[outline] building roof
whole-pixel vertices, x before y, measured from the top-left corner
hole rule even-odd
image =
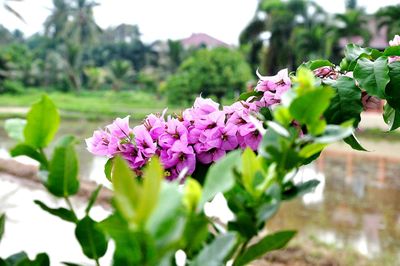
[[[198,47],[204,45],[210,48],[222,46],[223,47],[229,47],[229,45],[222,41],[215,38],[204,33],[194,33],[189,37],[182,40],[181,39],[181,44],[185,47]]]

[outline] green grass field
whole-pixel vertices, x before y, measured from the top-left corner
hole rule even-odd
[[[55,103],[62,112],[63,117],[68,118],[76,118],[99,119],[113,117],[130,115],[134,119],[143,119],[147,114],[152,113],[162,112],[164,108],[169,107],[165,99],[159,98],[155,95],[142,92],[133,92],[125,91],[121,92],[107,91],[84,91],[79,93],[46,92],[49,96]],[[28,107],[40,98],[45,92],[32,89],[28,89],[24,94],[10,95],[11,94],[0,95],[0,107]],[[169,113],[178,112],[183,108],[174,107],[169,109]],[[3,112],[2,117],[7,117],[13,114],[11,112]]]

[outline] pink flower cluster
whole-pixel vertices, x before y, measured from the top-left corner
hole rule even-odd
[[[398,46],[400,46],[400,36],[398,35],[396,35],[393,40],[389,41],[389,45],[393,47]],[[396,62],[396,61],[400,61],[400,56],[391,56],[393,57],[389,57],[389,63]]]
[[[140,176],[140,170],[153,155],[158,155],[165,169],[166,179],[173,180],[181,175],[186,176],[194,173],[197,162],[206,165],[216,161],[222,157],[228,152],[236,149],[249,147],[256,151],[262,137],[253,121],[251,114],[258,111],[263,107],[272,107],[280,102],[282,94],[291,88],[291,83],[287,70],[282,70],[276,76],[268,77],[261,76],[255,90],[264,93],[260,99],[252,97],[245,101],[240,101],[228,106],[220,108],[219,104],[209,99],[197,98],[193,106],[183,111],[181,115],[165,117],[165,112],[161,115],[150,114],[143,123],[133,128],[129,127],[129,117],[118,118],[104,129],[95,131],[92,137],[86,140],[88,150],[95,155],[113,157],[120,154],[129,164]]]

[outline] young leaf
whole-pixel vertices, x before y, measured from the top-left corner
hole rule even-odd
[[[46,205],[42,202],[38,200],[35,200],[34,203],[38,205],[40,208],[49,213],[62,219],[63,220],[74,223],[76,223],[78,220],[74,213],[71,211],[65,208],[56,208],[58,209],[51,208]]]
[[[140,188],[135,179],[136,177],[125,161],[119,157],[115,157],[114,161],[114,165],[112,173],[112,177],[114,190],[114,196],[116,205],[118,209],[126,220],[130,222],[134,222],[136,211],[139,201],[141,197],[141,192]]]
[[[80,220],[77,224],[75,231],[75,235],[81,246],[84,254],[89,258],[94,259],[98,259],[102,257],[107,252],[108,243],[106,238],[102,231],[101,231],[96,227],[98,223],[93,220],[88,216],[87,216]]]
[[[354,77],[360,85],[360,87],[366,91],[369,95],[378,97],[382,99],[386,99],[385,90],[386,86],[390,81],[388,64],[387,57],[380,57],[375,61],[371,61],[365,58],[359,59],[357,65],[354,70]]]
[[[242,178],[243,184],[246,189],[250,194],[254,194],[253,181],[256,175],[257,171],[258,171],[262,170],[256,155],[250,148],[246,148],[242,155]]]
[[[261,240],[257,243],[247,248],[245,252],[236,259],[233,265],[238,266],[245,265],[250,262],[265,254],[265,253],[285,247],[288,242],[293,238],[296,233],[295,231],[283,231],[268,235]]]
[[[41,164],[41,168],[44,169],[48,169],[48,162],[46,157],[41,153],[31,146],[23,143],[20,143],[10,150],[10,153],[12,157],[20,156],[22,155],[27,156],[35,160]]]
[[[185,189],[184,193],[183,202],[188,211],[191,212],[195,211],[198,204],[201,198],[202,192],[202,188],[198,181],[192,178],[188,178],[185,183]]]
[[[325,111],[324,116],[328,124],[334,124],[338,125],[342,123],[351,119],[354,119],[354,126],[356,127],[361,119],[360,114],[363,110],[363,106],[361,100],[361,91],[356,85],[353,79],[348,77],[342,76],[336,82],[332,84],[332,87],[336,92],[334,97],[332,98],[328,109]]]
[[[233,171],[240,163],[241,159],[240,157],[241,153],[240,149],[235,151],[231,152],[218,162],[211,166],[207,174],[203,190],[203,194],[199,204],[198,208],[202,208],[206,202],[214,198],[216,194],[220,192],[223,193],[227,191],[232,188],[235,182],[234,171]]]
[[[103,186],[101,184],[96,188],[97,189],[93,191],[89,199],[88,205],[87,206],[85,210],[86,215],[89,215],[89,213],[95,202]]]
[[[74,148],[72,144],[68,143],[65,147],[61,141],[61,146],[57,146],[54,151],[52,159],[50,163],[48,179],[45,185],[49,191],[55,196],[60,197],[64,197],[76,194],[79,190],[78,169],[78,161],[76,153]]]
[[[145,167],[143,175],[142,192],[143,197],[140,198],[137,209],[136,214],[136,218],[139,223],[145,223],[155,208],[156,208],[160,192],[161,186],[162,181],[164,177],[164,171],[158,158],[153,156],[150,161]]]
[[[49,98],[48,96],[44,95],[39,102],[33,104],[30,110],[27,115],[27,123],[24,130],[25,143],[29,144],[35,148],[44,148],[51,142],[55,135],[58,129],[60,121],[60,117],[57,109],[53,102]]]
[[[114,158],[109,158],[111,159],[108,159],[104,167],[104,172],[107,179],[111,182],[112,182],[112,177],[111,179],[112,173],[112,171]]]
[[[200,252],[194,259],[190,265],[195,266],[205,266],[203,265],[212,266],[218,266],[223,265],[227,257],[231,252],[236,244],[236,235],[233,233],[227,233],[217,237],[208,245],[203,248]]]
[[[25,119],[13,118],[15,119],[7,119],[5,122],[4,127],[9,137],[15,140],[22,142],[24,142],[24,129],[27,123]]]
[[[324,130],[320,126],[320,119],[325,110],[329,107],[330,101],[334,94],[333,90],[328,87],[320,87],[320,88],[307,92],[300,96],[294,99],[289,108],[289,110],[293,117],[302,124],[306,124],[309,129],[315,129],[311,134],[316,134],[320,133],[321,129]],[[318,98],[318,101],[314,100]]]

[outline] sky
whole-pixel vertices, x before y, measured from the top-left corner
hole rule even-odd
[[[164,40],[169,39],[181,39],[189,36],[193,33],[206,33],[229,44],[237,44],[240,32],[252,18],[256,9],[257,0],[98,0],[99,6],[94,9],[95,20],[103,29],[112,26],[116,26],[122,23],[131,24],[137,24],[142,34],[142,39],[146,42],[151,42],[158,39]],[[0,6],[0,24],[12,30],[19,28],[28,36],[43,29],[42,25],[49,13],[52,6],[52,0],[25,0],[21,2],[14,2],[10,4],[24,17],[26,25]],[[382,6],[387,5],[400,4],[400,0],[359,0],[359,5],[365,7],[368,13],[372,13]],[[344,12],[344,0],[315,0],[326,10],[332,12]]]

